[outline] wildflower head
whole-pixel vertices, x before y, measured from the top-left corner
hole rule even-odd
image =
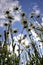
[[[5,18],[8,18],[10,20],[14,20],[13,16],[9,15]]]
[[[18,31],[18,29],[16,27],[13,31],[13,33],[17,33]]]
[[[27,28],[28,26],[28,21],[27,20],[23,20],[23,22],[22,23],[24,28]]]
[[[0,36],[1,37],[2,37],[1,33]]]
[[[9,15],[10,13],[9,7],[8,9],[5,9],[4,12],[5,15]]]
[[[21,16],[24,17],[25,15],[24,11],[22,14],[21,12]]]
[[[14,9],[14,10],[18,10],[18,7],[17,7],[15,8]]]
[[[37,18],[41,17],[39,16],[41,15],[37,15]]]
[[[8,15],[10,13],[8,9],[5,13],[6,14]]]
[[[10,24],[6,22],[5,21],[4,26],[8,26]]]
[[[34,13],[33,11],[30,15],[30,18],[33,18],[34,14]]]

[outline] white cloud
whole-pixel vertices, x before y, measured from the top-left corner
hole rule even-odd
[[[3,27],[3,23],[1,21],[0,23],[0,27]]]
[[[6,17],[2,14],[0,14],[0,18],[4,18]]]
[[[36,8],[35,13],[37,15],[41,14],[40,13],[40,10],[37,10]]]
[[[43,16],[42,18],[42,23],[43,21]]]
[[[19,5],[19,1],[14,1],[14,2],[11,0],[0,0],[0,8],[1,12],[0,13],[3,13],[4,10],[10,8],[8,9],[13,10],[14,7],[18,6],[19,7],[19,11],[17,12],[21,12],[21,6]],[[12,2],[11,3],[11,1],[12,1]]]
[[[15,15],[14,19],[16,20],[13,21],[20,21],[21,19],[20,15]]]
[[[34,5],[33,10],[36,10],[37,6],[35,6]]]
[[[19,1],[13,1],[15,2],[11,1],[13,2],[7,2],[12,0],[0,0],[0,18],[5,18],[4,14],[4,10],[8,9],[12,11],[11,12],[12,16],[14,16],[14,19],[12,23],[18,21],[20,22],[21,18],[20,14],[21,10],[21,6],[19,5]],[[13,8],[14,6],[18,6],[19,8],[19,10],[18,11],[14,13]],[[3,22],[1,20],[0,25],[1,23],[0,27],[3,27]]]
[[[33,8],[34,12],[37,8],[38,10],[38,5],[36,3],[32,3],[34,4]]]
[[[40,10],[37,4],[34,4],[33,9],[34,10],[36,15],[39,15],[40,14]]]

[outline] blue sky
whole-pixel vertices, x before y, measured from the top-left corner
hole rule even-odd
[[[23,11],[26,13],[26,17],[30,20],[29,21],[35,22],[33,20],[29,18],[29,16],[32,11],[39,10],[42,18],[43,16],[43,0],[17,0],[20,2],[20,6],[21,4]],[[40,19],[37,20],[40,24],[42,20]]]
[[[43,16],[43,0],[18,0],[20,5],[22,6],[22,10],[26,13],[27,18],[29,18],[29,14],[33,11],[36,11],[34,10],[39,9],[41,13],[41,16]],[[16,24],[12,27],[16,27],[19,28],[19,31],[21,26],[19,26],[19,24],[20,23],[14,23]],[[11,2],[16,0],[5,0],[4,1],[0,0],[2,3],[3,5],[3,2],[6,1]],[[2,33],[3,29],[4,28],[0,28],[0,33]],[[38,20],[39,22],[41,21],[39,20]],[[0,7],[1,9],[1,5]],[[9,7],[9,6],[8,5],[8,7]],[[30,20],[31,19],[29,19],[29,20]],[[32,20],[32,22],[33,22],[33,21]]]
[[[24,10],[27,14],[28,15],[31,10],[33,10],[34,5],[35,6],[39,6],[38,7],[43,15],[43,0],[19,0],[19,1],[22,6],[23,12]]]
[[[35,9],[39,9],[42,17],[43,15],[43,0],[18,0],[20,5],[22,6],[22,10],[26,13],[27,18],[29,18],[29,15],[31,12],[37,10]],[[0,1],[0,3],[2,6],[3,2],[6,1],[11,2],[16,0],[3,0],[4,1],[1,0]],[[19,27],[18,23],[16,25],[19,29]],[[0,30],[4,29],[3,28],[1,29],[0,27]],[[38,20],[39,22],[41,21],[39,20]],[[0,31],[0,33],[1,32],[3,31]],[[1,6],[0,7],[1,10]],[[2,4],[1,3],[2,1]],[[9,7],[9,6],[8,5],[8,7]],[[29,19],[29,20],[30,20],[31,19]],[[33,22],[33,21],[32,20],[32,22]],[[17,25],[18,25],[18,26],[17,26]]]

